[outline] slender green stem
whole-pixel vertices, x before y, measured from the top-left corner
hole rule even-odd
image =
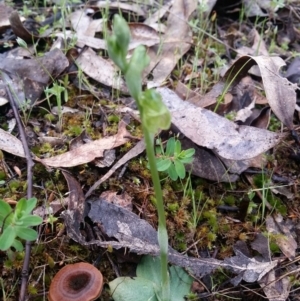
[[[156,199],[159,222],[158,223],[158,241],[160,248],[161,268],[162,282],[162,301],[170,301],[170,290],[168,270],[168,236],[166,228],[166,221],[164,208],[163,201],[162,191],[159,176],[157,169],[156,164],[154,149],[154,136],[144,127],[143,129],[147,155],[151,173]]]

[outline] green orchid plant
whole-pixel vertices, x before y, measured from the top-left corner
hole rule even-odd
[[[168,236],[166,228],[166,222],[162,192],[155,154],[154,147],[154,139],[159,130],[165,130],[169,128],[171,124],[171,115],[168,109],[162,101],[160,94],[153,89],[142,91],[142,72],[148,65],[150,61],[144,46],[138,46],[134,51],[130,59],[126,59],[130,38],[130,30],[125,20],[120,15],[115,15],[113,21],[113,30],[112,35],[106,35],[107,47],[109,56],[119,68],[124,75],[127,86],[131,95],[135,100],[139,110],[146,147],[146,152],[148,159],[150,169],[157,203],[158,219],[158,241],[160,248],[160,259],[155,259],[146,257],[145,262],[140,264],[137,271],[137,276],[133,282],[127,279],[119,278],[110,283],[111,290],[114,300],[119,301],[139,300],[143,301],[150,300],[169,301],[174,299],[171,295],[170,279],[168,265]],[[149,270],[151,266],[155,271],[155,275],[150,279],[145,276],[146,272],[138,273],[139,270]],[[138,293],[139,297],[130,295],[139,284],[141,288],[146,286],[145,293]],[[171,282],[176,284],[176,274],[171,272]],[[189,293],[190,284],[188,290],[184,289],[183,294]],[[184,274],[186,274],[184,270],[180,270]],[[182,299],[175,299],[184,301],[183,296]]]

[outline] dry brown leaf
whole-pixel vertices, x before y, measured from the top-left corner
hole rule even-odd
[[[46,30],[43,34],[39,35],[35,35],[27,30],[24,26],[21,20],[17,11],[13,11],[10,16],[9,19],[11,27],[11,28],[16,36],[22,39],[27,42],[31,42],[34,40],[41,39],[39,38],[47,37],[52,31],[52,29],[50,29]]]
[[[172,113],[172,123],[188,138],[198,145],[209,148],[223,158],[234,160],[241,160],[250,159],[266,151],[276,145],[280,140],[280,135],[269,131],[247,126],[240,126],[217,114],[202,108],[196,107],[188,102],[184,102],[172,91],[167,88],[158,88],[157,90],[162,96],[163,101]]]
[[[76,166],[87,163],[92,161],[96,158],[102,157],[105,150],[111,149],[119,146],[123,144],[130,139],[125,137],[130,136],[126,129],[125,123],[121,121],[119,127],[118,133],[116,135],[99,139],[89,143],[85,144],[63,154],[55,156],[50,158],[42,159],[38,159],[38,161],[47,166],[56,167],[71,167]]]
[[[112,191],[109,190],[102,192],[100,196],[101,199],[105,199],[106,201],[116,205],[124,208],[128,210],[132,211],[132,198],[125,190],[123,193],[119,194],[118,195],[116,191]]]
[[[157,24],[160,20],[166,13],[173,4],[173,0],[172,0],[170,1],[169,1],[161,7],[154,13],[149,16],[144,22],[144,24],[146,24],[152,27],[153,28],[159,27],[164,24]]]
[[[298,84],[299,83],[300,75],[300,59],[299,57],[295,57],[297,58],[294,58],[288,67],[284,75],[290,82]],[[299,89],[298,92],[299,94]]]
[[[156,46],[156,54],[160,49],[160,55],[156,57],[154,65],[157,64],[153,71],[153,80],[148,83],[148,87],[157,87],[161,85],[173,70],[179,60],[190,48],[192,44],[191,30],[188,23],[188,19],[197,6],[197,2],[193,0],[174,0],[174,3],[171,9],[167,24],[167,31],[162,39],[163,45]],[[151,64],[144,73],[148,74],[151,70],[153,64]]]
[[[102,31],[102,26],[103,20],[92,20],[92,18],[88,16],[82,11],[76,11],[71,14],[70,18],[71,24],[76,33],[77,38],[76,45],[80,47],[88,46],[98,50],[99,49],[106,49],[106,40],[94,37],[96,32]],[[72,32],[70,38],[73,34]]]
[[[179,80],[176,86],[175,91],[178,96],[184,100],[188,100],[190,102],[189,100],[192,99],[194,99],[194,97],[198,97],[198,99],[200,95],[198,94],[180,81]],[[197,103],[193,103],[193,102],[191,103],[197,106]]]
[[[216,83],[208,93],[203,96],[198,95],[193,97],[189,99],[189,102],[195,104],[195,105],[203,108],[207,107],[216,103],[218,98],[222,93],[224,90],[225,84],[223,81],[219,81],[221,82]]]
[[[22,143],[21,141],[11,134],[5,131],[0,128],[0,149],[11,154],[21,157],[25,158],[25,155]]]
[[[122,11],[123,13],[127,11],[127,12],[131,12],[136,14],[139,16],[144,17],[145,15],[144,11],[141,9],[140,5],[130,3],[114,2],[108,1],[104,0],[106,1],[98,1],[95,5],[99,8],[113,10],[118,11],[116,12]]]
[[[260,55],[269,56],[269,52],[261,34],[254,28],[253,28],[250,33],[250,34],[254,36],[254,38],[252,47],[256,52],[252,54],[254,55]]]
[[[66,222],[69,237],[85,245],[91,245],[95,244],[104,247],[107,243],[111,246],[117,249],[127,247],[133,252],[140,254],[150,254],[155,256],[159,255],[159,247],[157,239],[157,233],[153,227],[147,222],[139,217],[135,214],[121,207],[108,202],[105,198],[101,198],[90,202],[91,208],[88,215],[93,222],[101,224],[102,229],[108,237],[117,239],[104,242],[99,240],[91,242],[80,241],[79,233],[72,229],[72,219],[68,218]],[[248,282],[254,282],[261,278],[277,265],[277,261],[272,261],[264,263],[248,257],[236,251],[236,256],[227,259],[223,262],[212,258],[191,258],[185,255],[180,254],[169,246],[168,253],[168,259],[170,263],[186,268],[197,277],[201,277],[212,273],[215,269],[220,267],[232,270],[238,274],[237,279],[241,281],[243,279]]]
[[[294,193],[292,193],[288,186],[292,186],[293,184],[294,183],[287,184],[289,185],[280,186],[272,185],[273,183],[271,182],[272,188],[269,189],[275,194],[284,195],[287,199],[292,200],[293,200],[295,196]]]
[[[261,75],[267,99],[272,110],[279,120],[291,130],[293,127],[293,117],[296,101],[295,85],[291,83],[285,78],[280,76],[279,71],[281,67],[285,65],[285,62],[279,57],[273,57],[259,56],[255,57],[247,56],[243,56],[236,61],[229,69],[224,76],[229,83],[236,75],[236,80],[243,77],[250,68],[256,64],[258,65]]]
[[[283,277],[279,277],[275,274],[275,270],[273,270],[268,273],[261,279],[258,282],[261,287],[266,295],[269,301],[283,301],[288,300],[289,295],[291,287],[291,283],[289,277],[287,276]]]
[[[14,91],[13,95],[17,95],[17,105],[21,105],[25,102],[25,98],[30,100],[33,104],[41,95],[48,84],[50,83],[51,79],[55,78],[63,72],[69,64],[69,63],[65,55],[59,49],[55,49],[49,52],[48,52],[42,57],[28,59],[18,60],[10,58],[0,59],[0,69],[6,71],[11,74],[12,80],[10,84]]]
[[[6,5],[5,3],[1,2],[0,5],[0,33],[2,33],[10,26],[9,17],[13,10],[11,7]],[[23,22],[25,18],[23,16],[22,20]]]
[[[68,204],[70,201],[70,197],[68,196],[65,198],[63,198],[57,199],[49,203],[48,202],[45,204],[41,206],[39,206],[35,209],[33,210],[33,214],[36,215],[37,215],[43,218],[48,215],[54,215],[56,214],[64,208],[66,208]]]
[[[297,246],[297,243],[293,237],[287,225],[287,221],[284,221],[282,216],[279,214],[271,216],[267,216],[266,221],[266,225],[268,232],[272,234],[276,241],[276,243],[285,256],[289,259],[292,260],[295,258]]]
[[[252,114],[252,110],[254,109],[255,105],[255,99],[253,99],[251,103],[247,106],[241,109],[236,112],[236,116],[234,117],[234,121],[240,121],[245,122]]]
[[[245,8],[245,13],[247,17],[263,17],[269,15],[262,11],[262,10],[259,2],[264,2],[266,1],[258,1],[246,0],[242,0],[242,2]],[[270,2],[269,0],[268,2]]]
[[[66,171],[62,171],[62,173],[66,180],[68,185],[69,194],[68,205],[67,204],[68,210],[77,210],[79,214],[80,217],[82,218],[84,211],[85,198],[80,184],[74,177],[73,175]]]
[[[180,139],[183,149],[194,148],[195,152],[193,163],[187,166],[187,170],[191,170],[192,174],[202,178],[211,180],[219,182],[235,182],[239,178],[238,174],[241,172],[233,172],[237,174],[232,174],[230,169],[229,171],[223,162],[212,151],[207,149],[203,147],[198,146],[190,140],[186,138],[182,138],[184,139]]]
[[[106,60],[99,56],[90,48],[82,53],[76,61],[82,71],[95,80],[105,85],[121,91],[128,94],[128,90],[124,81],[118,74],[116,66],[110,61]]]
[[[263,277],[269,272],[275,268],[278,263],[277,259],[273,261],[263,262],[259,261],[254,258],[250,258],[245,255],[239,250],[235,250],[236,256],[228,258],[225,258],[224,262],[238,275],[232,279],[231,278],[231,283],[236,286],[243,280],[247,282],[252,283],[258,281]]]
[[[76,45],[80,47],[79,45],[81,45],[81,47],[86,46],[99,50],[100,49],[106,50],[106,41],[102,39],[97,38],[80,33],[77,37],[77,41]]]
[[[131,31],[131,37],[129,46],[129,50],[135,49],[137,46],[142,45],[149,47],[160,43],[160,37],[156,30],[149,26],[145,24],[139,23],[129,23],[130,33]]]
[[[258,128],[262,128],[267,129],[269,125],[271,113],[271,111],[270,107],[265,107],[258,112],[259,114],[252,120],[251,121],[250,125]]]
[[[253,167],[261,169],[262,167],[266,165],[267,161],[265,155],[264,157],[264,153],[254,157],[250,159],[242,160],[233,160],[222,158],[221,159],[226,168],[227,172],[230,172],[236,174],[240,174],[249,168],[249,167]]]
[[[104,196],[97,200],[89,201],[90,207],[88,214],[89,218],[96,224],[100,224],[102,231],[111,239],[110,241],[94,240],[87,242],[80,233],[80,225],[75,221],[73,211],[67,210],[62,214],[66,225],[68,236],[75,241],[86,246],[97,245],[103,247],[112,247],[116,249],[125,248],[129,248],[131,252],[142,254],[149,254],[153,256],[159,256],[160,250],[157,239],[157,232],[149,223],[139,217],[134,213],[121,207],[107,201]],[[254,282],[260,279],[277,265],[277,261],[261,262],[246,256],[237,250],[235,256],[222,261],[211,258],[191,258],[185,255],[180,254],[169,246],[168,253],[168,259],[170,263],[186,268],[197,277],[201,278],[205,275],[209,275],[216,269],[220,267],[231,270],[238,274],[233,282],[238,283],[242,280],[249,282]]]
[[[70,18],[69,16],[71,23],[72,27],[78,35],[79,34],[84,34],[90,36],[94,36],[94,34],[89,34],[89,32],[87,31],[89,27],[91,22],[92,22],[92,18],[86,14],[83,10],[78,10],[72,13],[71,12]]]
[[[251,247],[254,251],[255,249],[262,257],[264,262],[265,261],[270,261],[271,259],[271,252],[269,244],[269,239],[265,236],[260,233],[257,233],[255,237],[255,240],[251,243]]]
[[[91,20],[91,21],[87,30],[89,36],[93,36],[98,32],[102,32],[103,30],[103,26],[104,20],[102,19],[94,19],[96,20]]]
[[[245,46],[240,47],[237,49],[239,57],[240,56],[247,55],[251,55],[255,56],[260,55],[269,56],[269,53],[265,43],[261,36],[255,28],[253,28],[249,33],[247,37],[248,37],[249,43],[253,44],[252,45],[251,47]]]
[[[137,156],[142,153],[145,149],[145,145],[143,140],[141,140],[118,161],[108,172],[92,185],[89,190],[86,194],[85,196],[87,197],[90,196],[93,191],[101,184],[105,181],[120,167],[126,163],[133,158]]]
[[[210,92],[203,96],[196,96],[188,101],[190,101],[201,107],[206,107],[215,104],[218,98],[224,91],[227,88],[225,83],[230,83],[233,81],[237,82],[244,79],[248,71],[254,66],[258,67],[263,81],[263,85],[268,99],[258,94],[254,89],[253,94],[257,104],[264,104],[269,103],[273,111],[280,120],[287,126],[292,126],[292,119],[296,101],[296,95],[295,91],[296,87],[290,83],[284,78],[280,76],[279,69],[285,65],[284,61],[278,57],[259,56],[255,57],[247,56],[243,56],[234,63],[227,71],[222,80],[214,85]]]
[[[131,38],[128,50],[134,50],[137,46],[142,45],[149,47],[160,43],[160,38],[156,30],[147,25],[140,23],[128,23],[131,33]],[[106,41],[103,39],[93,37],[95,29],[90,30],[89,27],[83,31],[77,32],[77,41],[76,45],[80,47],[88,46],[94,49],[100,49],[107,50]],[[98,26],[100,25],[95,25]]]

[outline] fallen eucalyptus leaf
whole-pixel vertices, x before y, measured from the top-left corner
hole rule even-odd
[[[273,270],[268,273],[261,279],[258,282],[261,287],[266,295],[269,301],[283,301],[288,300],[289,295],[290,291],[292,285],[289,277],[288,276],[282,277],[278,277],[278,275],[276,275],[275,270]]]
[[[56,167],[69,167],[76,166],[90,162],[96,158],[102,157],[105,150],[111,149],[119,146],[123,144],[130,139],[125,137],[129,135],[126,129],[125,123],[121,121],[117,135],[102,138],[82,145],[74,149],[60,155],[49,158],[42,159],[38,159],[39,162],[47,166]]]
[[[197,107],[187,102],[182,101],[174,92],[167,88],[156,88],[161,95],[164,102],[171,112],[172,116],[172,123],[188,138],[198,145],[212,150],[220,156],[226,159],[237,160],[243,160],[253,158],[276,145],[280,140],[280,135],[266,130],[248,126],[238,125],[225,118],[220,116],[215,113],[205,109]]]
[[[84,245],[96,245],[104,247],[110,246],[117,249],[124,248],[128,248],[133,252],[140,254],[146,254],[154,256],[158,256],[160,253],[157,237],[157,233],[153,227],[147,222],[141,219],[135,214],[121,207],[107,202],[103,199],[99,199],[95,201],[88,201],[90,208],[88,215],[93,222],[101,225],[101,229],[108,236],[117,240],[103,241],[98,240],[96,241],[85,242],[79,235],[79,230],[72,227],[73,221],[70,215],[63,214],[65,221],[69,237]],[[254,259],[238,254],[227,261],[222,261],[211,258],[191,258],[180,254],[169,246],[169,262],[175,265],[186,268],[197,277],[202,277],[211,273],[216,269],[220,267],[230,269],[239,274],[240,279],[248,281],[255,281],[259,279],[276,266],[277,261],[273,261],[262,264]]]
[[[48,84],[55,78],[62,73],[69,64],[69,63],[65,55],[58,49],[54,49],[44,55],[45,56],[29,59],[20,59],[8,58],[0,59],[0,69],[9,74],[12,79],[9,83],[3,83],[7,85],[9,84],[14,91],[13,95],[15,96],[16,104],[20,107],[25,104],[26,99],[31,101],[31,105],[39,98]]]
[[[38,39],[49,36],[49,35],[52,31],[52,29],[47,29],[43,34],[39,35],[37,35],[28,31],[24,26],[21,19],[17,11],[13,11],[10,16],[9,19],[11,27],[11,28],[16,36],[27,42],[31,42]]]
[[[118,70],[114,64],[110,61],[104,59],[96,54],[93,50],[89,48],[80,55],[76,61],[82,71],[95,80],[105,85],[121,91],[128,94],[128,90],[123,79],[118,74]]]
[[[110,11],[114,11],[118,12],[121,11],[124,13],[129,12],[135,14],[139,16],[144,17],[145,15],[144,11],[141,9],[140,5],[136,4],[128,3],[117,2],[113,2],[109,1],[110,2],[100,0],[96,2],[96,7],[100,8],[101,9],[109,9]]]
[[[156,65],[153,71],[153,80],[148,83],[148,87],[157,87],[161,85],[169,75],[183,55],[189,50],[192,44],[192,33],[188,22],[190,16],[197,6],[196,0],[174,0],[167,22],[167,28],[165,34],[162,38],[162,44],[158,46],[154,49],[159,50],[160,55],[153,58],[156,61],[151,63],[144,74],[149,74],[154,64]]]
[[[236,76],[235,80],[237,80],[245,75],[251,67],[257,64],[259,68],[261,75],[266,95],[266,97],[271,108],[274,113],[281,122],[290,129],[293,129],[293,117],[296,101],[296,94],[295,90],[297,86],[288,81],[287,79],[281,76],[279,72],[281,67],[285,65],[285,62],[279,57],[257,56],[254,57],[250,56],[244,56],[240,58],[229,68],[224,77],[230,83]]]
[[[277,261],[263,262],[258,261],[253,258],[246,257],[240,250],[235,250],[236,256],[224,259],[224,263],[226,264],[238,275],[231,280],[234,286],[236,286],[243,280],[247,282],[252,283],[259,280],[270,271],[277,266]]]
[[[138,46],[140,45],[144,45],[145,46],[150,47],[160,42],[160,37],[156,30],[149,26],[145,24],[139,23],[129,23],[128,25],[130,30],[131,36],[131,38],[129,46],[129,50],[134,49]]]
[[[25,155],[22,143],[21,141],[11,134],[5,131],[0,128],[0,149],[14,155],[25,158]]]
[[[266,227],[268,232],[274,236],[276,243],[285,256],[289,259],[292,260],[294,259],[296,255],[297,243],[293,237],[292,233],[290,231],[288,224],[288,220],[285,221],[281,215],[277,213],[277,215],[270,216],[270,215],[266,217]]]
[[[99,185],[105,181],[120,167],[126,163],[131,159],[137,156],[142,153],[145,149],[145,144],[143,140],[141,140],[130,150],[115,164],[113,166],[110,170],[97,181],[92,185],[88,191],[85,196],[87,197],[91,195],[91,194]]]

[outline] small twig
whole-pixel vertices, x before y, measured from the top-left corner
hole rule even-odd
[[[33,176],[32,171],[34,165],[29,148],[27,142],[24,128],[21,119],[19,115],[18,110],[15,99],[13,96],[14,92],[13,88],[10,84],[11,80],[9,76],[5,73],[1,71],[1,76],[6,85],[6,92],[15,117],[17,122],[21,140],[24,150],[26,158],[27,166],[27,184],[28,182],[27,191],[27,199],[31,199],[32,195],[33,186],[32,181]],[[30,257],[31,249],[31,242],[26,240],[25,249],[25,256],[23,265],[22,274],[21,287],[19,297],[19,301],[24,301],[25,299],[27,285],[28,277],[28,273]]]

